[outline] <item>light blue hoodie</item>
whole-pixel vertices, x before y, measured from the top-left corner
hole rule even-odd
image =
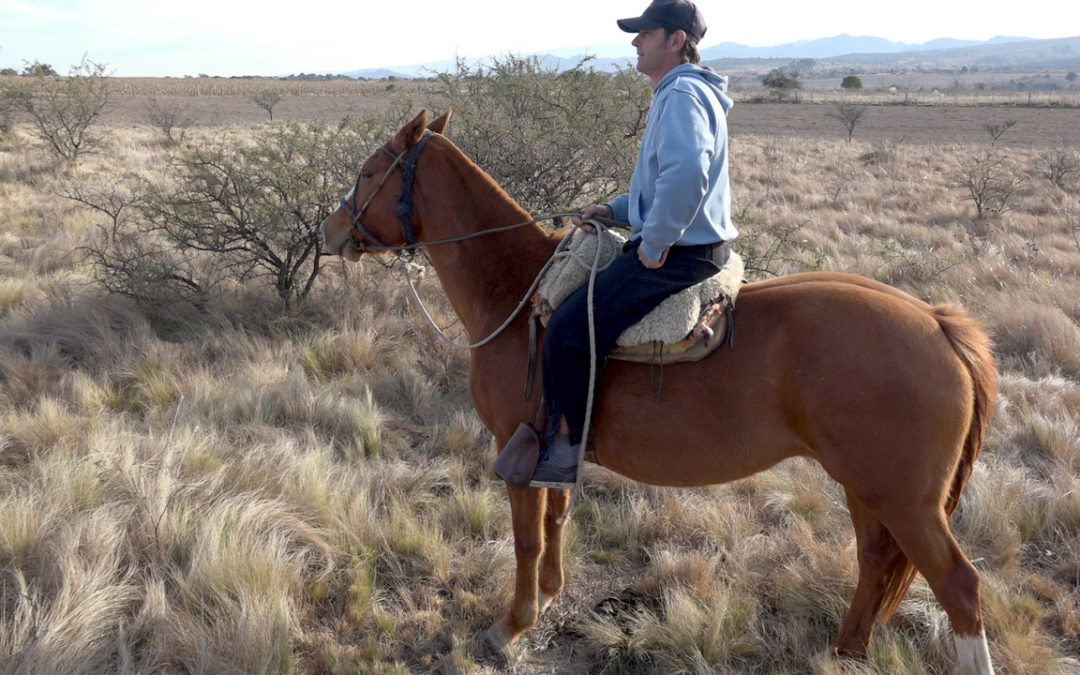
[[[656,87],[629,192],[609,202],[614,219],[632,224],[632,238],[642,238],[641,251],[650,259],[659,260],[665,249],[677,243],[685,245],[708,244],[732,239],[739,234],[731,221],[728,157],[727,113],[735,103],[726,94],[727,78],[709,69],[692,64],[683,64],[668,72]]]

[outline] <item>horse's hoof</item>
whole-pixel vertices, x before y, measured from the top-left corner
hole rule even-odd
[[[505,661],[510,661],[512,657],[510,646],[510,637],[507,630],[500,624],[494,625],[485,632],[485,641],[489,648],[499,657]]]
[[[538,596],[538,614],[542,614],[551,604],[555,598],[557,594],[549,595],[543,591],[539,591]]]

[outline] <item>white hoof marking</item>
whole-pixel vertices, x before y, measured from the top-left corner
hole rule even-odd
[[[993,675],[993,669],[984,630],[977,635],[973,636],[967,636],[955,635],[955,641],[958,663],[958,671],[965,674],[982,675]]]

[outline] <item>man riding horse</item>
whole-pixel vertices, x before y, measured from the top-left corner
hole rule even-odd
[[[734,103],[725,93],[728,79],[701,65],[697,45],[707,30],[700,10],[689,0],[655,0],[640,17],[618,20],[621,30],[637,34],[632,42],[638,53],[637,70],[651,77],[655,94],[629,191],[606,204],[590,206],[576,223],[598,216],[631,223],[633,233],[620,256],[594,278],[592,317],[596,352],[590,349],[588,286],[583,286],[562,301],[548,323],[543,350],[543,386],[549,421],[545,447],[530,486],[564,488],[575,485],[586,415],[587,395],[594,353],[597,365],[614,349],[618,336],[668,297],[715,274],[727,260],[730,240],[738,234],[731,221],[726,114]]]

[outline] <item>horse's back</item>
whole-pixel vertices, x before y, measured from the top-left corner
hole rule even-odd
[[[790,274],[747,284],[743,288],[742,292],[768,291],[799,286],[798,291],[806,291],[813,294],[823,290],[823,284],[834,284],[849,285],[884,294],[891,297],[909,302],[926,309],[931,308],[928,304],[911,295],[884,283],[864,276],[849,273],[821,271]]]
[[[597,458],[603,464],[645,482],[682,485],[722,482],[744,476],[796,455],[813,457],[843,483],[857,472],[900,471],[906,463],[932,464],[939,475],[947,475],[971,423],[971,374],[943,331],[934,307],[885,284],[850,274],[806,273],[745,285],[735,310],[735,347],[718,351],[700,363],[664,367],[662,380],[645,366],[609,364],[598,401]]]

